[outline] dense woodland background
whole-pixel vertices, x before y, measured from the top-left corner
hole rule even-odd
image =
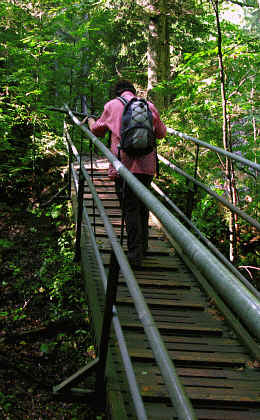
[[[86,95],[92,111],[99,115],[105,101],[109,98],[111,86],[118,77],[130,78],[142,93],[153,99],[162,114],[162,118],[168,126],[239,154],[253,161],[257,159],[257,139],[259,135],[259,21],[260,15],[259,0],[225,1],[214,0],[158,1],[141,0],[85,1],[2,1],[0,7],[1,42],[0,63],[0,103],[1,109],[0,120],[1,188],[6,195],[14,196],[14,191],[21,192],[24,176],[34,173],[43,156],[58,148],[63,118],[47,109],[51,106],[61,107],[66,102],[73,108],[78,107],[80,95]],[[222,244],[222,250],[238,265],[257,266],[257,257],[253,252],[256,235],[244,222],[230,219],[229,215],[208,196],[199,191],[197,205],[192,218],[206,234]],[[228,168],[221,158],[205,151],[201,153],[199,172],[200,178],[235,204],[257,218],[257,185],[256,173],[247,168],[235,167],[234,180],[228,185]],[[182,140],[172,137],[162,140],[160,151],[183,167],[192,169],[195,151],[193,146]],[[168,188],[181,207],[183,195],[187,189],[186,182],[176,177],[168,182]],[[234,241],[238,246],[228,251],[229,233],[233,228],[236,232]]]
[[[139,93],[152,99],[157,106],[167,126],[238,154],[253,161],[259,160],[259,88],[260,0],[123,0],[58,0],[2,0],[0,4],[0,162],[1,218],[0,261],[3,267],[2,294],[5,298],[0,314],[6,328],[15,328],[17,322],[26,322],[26,310],[34,302],[38,307],[43,298],[48,302],[49,319],[55,320],[70,316],[71,309],[86,310],[77,288],[78,268],[73,265],[73,226],[69,219],[70,208],[61,198],[51,199],[57,190],[64,186],[61,176],[66,165],[66,155],[62,140],[63,115],[50,111],[50,107],[62,107],[65,102],[79,111],[80,97],[86,95],[91,111],[99,115],[110,96],[111,88],[119,77],[131,79]],[[260,288],[258,273],[260,256],[256,231],[241,219],[237,219],[203,191],[198,191],[192,218],[199,228],[239,269],[253,284]],[[237,164],[233,167],[221,157],[201,148],[199,164],[199,179],[255,218],[259,218],[259,186],[256,172]],[[169,136],[159,143],[159,152],[192,175],[194,170],[195,146],[174,136]],[[191,188],[181,176],[170,174],[161,168],[161,184],[177,205],[185,211]],[[86,326],[73,338],[62,335],[54,341],[40,344],[40,357],[50,357],[58,344],[78,351],[88,330]],[[6,414],[14,402],[10,390],[0,390],[1,411]],[[20,299],[12,307],[14,291]],[[50,416],[59,409],[50,406]],[[28,242],[34,247],[28,253]],[[84,418],[77,412],[77,419]],[[66,296],[61,295],[66,288]],[[10,296],[10,306],[6,300]]]

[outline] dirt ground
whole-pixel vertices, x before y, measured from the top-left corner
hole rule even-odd
[[[1,271],[0,294],[0,419],[10,420],[75,419],[101,420],[105,418],[104,411],[87,403],[84,399],[75,399],[70,392],[58,397],[53,394],[53,387],[71,375],[95,357],[87,310],[79,268],[71,259],[71,249],[68,243],[73,227],[64,210],[67,200],[61,195],[47,206],[42,206],[42,201],[48,202],[53,195],[54,189],[47,190],[48,177],[45,184],[41,186],[41,203],[34,202],[29,184],[19,198],[14,194],[4,194],[0,207],[0,259]],[[65,185],[59,175],[55,180],[55,191]],[[68,261],[63,264],[64,254]],[[63,246],[63,255],[60,255],[60,250]],[[42,207],[44,211],[38,211]]]

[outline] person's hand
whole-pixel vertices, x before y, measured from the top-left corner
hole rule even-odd
[[[88,116],[84,117],[84,118],[80,123],[80,125],[86,124],[84,123],[88,120]]]
[[[95,119],[92,117],[88,117],[90,118],[87,118],[89,129],[91,130],[93,126],[95,123]]]

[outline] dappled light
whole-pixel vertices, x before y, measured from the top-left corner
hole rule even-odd
[[[259,0],[206,0],[168,0],[45,1],[5,0],[0,3],[0,206],[0,419],[7,420],[106,420],[173,420],[255,420],[260,418],[259,385],[260,381],[259,322],[260,311],[259,138]],[[143,183],[144,156],[127,156],[127,150],[112,148],[123,136],[121,114],[125,105],[118,101],[119,113],[111,122],[108,110],[115,95],[114,86],[120,80],[132,84],[149,118],[149,137],[142,125],[143,112],[139,111],[139,141],[148,137],[154,176],[151,185]],[[140,223],[139,215],[130,223],[125,212],[126,190],[144,217]],[[131,255],[129,248],[131,229],[136,224],[144,232]],[[112,132],[117,123],[118,133]]]

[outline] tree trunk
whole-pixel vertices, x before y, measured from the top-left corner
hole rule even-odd
[[[240,233],[238,221],[238,214],[231,212],[230,215],[230,231],[231,235],[230,242],[230,261],[235,262],[238,256],[238,245]],[[238,201],[238,195],[236,185],[236,181],[234,165],[232,160],[228,160],[229,166],[230,188],[230,200],[235,207]],[[229,135],[228,148],[231,153],[233,151],[232,146],[231,127],[230,122],[230,118],[228,118],[228,131]]]
[[[254,140],[255,158],[254,157],[256,163],[257,162],[257,158],[256,154],[257,150],[257,128],[255,114],[254,97],[255,93],[255,89],[256,88],[252,87],[250,95],[250,100],[252,112],[252,118],[253,132]],[[260,3],[260,0],[259,1]]]
[[[159,7],[157,14],[149,17],[149,25],[148,48],[147,52],[148,62],[148,86],[147,88],[149,97],[155,104],[159,110],[162,110],[166,104],[167,100],[164,93],[158,91],[153,93],[153,88],[157,86],[161,82],[169,80],[170,68],[170,59],[168,33],[168,18],[167,18],[165,1],[161,1]]]
[[[222,109],[222,115],[223,121],[222,125],[223,145],[225,150],[230,152],[232,151],[231,130],[229,132],[229,139],[228,136],[228,126],[227,107],[227,103],[225,85],[225,75],[223,62],[222,45],[222,35],[220,23],[219,12],[219,0],[211,0],[212,5],[215,13],[216,18],[218,47],[218,57],[219,63],[220,81],[221,87]],[[226,158],[225,172],[226,182],[229,199],[232,204],[235,204],[237,200],[237,195],[234,169],[232,161],[230,159]],[[230,211],[229,223],[230,241],[229,257],[231,262],[234,262],[237,256],[237,237],[236,233],[237,219],[237,215]]]

